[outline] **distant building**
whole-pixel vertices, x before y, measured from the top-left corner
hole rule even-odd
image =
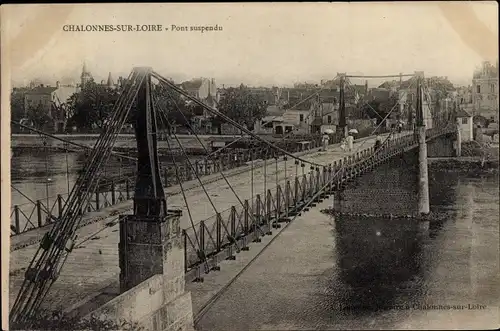
[[[473,140],[473,118],[471,114],[462,109],[459,109],[457,113],[457,119],[459,128],[461,135],[461,141],[464,142]]]
[[[101,85],[105,86],[111,89],[116,89],[120,87],[119,84],[120,83],[115,83],[112,77],[111,71],[110,73],[109,71],[107,80],[105,82],[103,81],[102,80]],[[123,78],[119,77],[120,80]]]
[[[499,94],[498,63],[494,67],[489,61],[483,62],[481,67],[474,72],[472,82],[472,93],[473,115],[481,115],[490,120],[498,122],[499,106],[498,96]]]
[[[194,97],[211,107],[217,107],[217,102],[218,98],[217,87],[214,79],[203,78],[194,79],[181,83],[180,87]],[[204,109],[204,116],[207,117],[211,115]]]
[[[310,109],[305,107],[298,107],[295,109],[286,110],[276,106],[268,106],[266,116],[260,120],[256,121],[254,128],[255,132],[261,134],[270,133],[277,134],[282,134],[294,131],[294,133],[302,133],[300,134],[308,133],[309,129],[309,123],[313,120],[309,118]]]
[[[250,93],[256,96],[265,101],[267,105],[277,105],[279,104],[279,100],[281,96],[281,91],[282,90],[277,87],[270,88],[260,87],[250,87],[247,89],[251,92]]]
[[[34,87],[24,93],[24,101],[25,117],[27,117],[27,113],[31,108],[40,107],[47,112],[52,121],[53,131],[57,132],[61,132],[65,131],[66,124],[68,117],[67,111],[65,107],[65,103],[73,94],[78,92],[79,88],[73,85],[63,85],[56,81],[56,86],[48,86],[42,85]]]
[[[107,80],[101,80],[99,84],[98,85],[107,87],[111,89],[116,89],[122,86],[123,82],[124,84],[124,79],[121,77],[119,77],[117,82],[116,83],[112,77],[112,75],[110,71],[108,74]],[[85,62],[83,64],[82,71],[80,75],[80,88],[84,86],[88,83],[94,80],[93,76],[89,70],[88,69]]]
[[[374,100],[378,100],[376,101],[383,102],[388,101],[393,93],[394,93],[392,89],[386,88],[382,88],[378,87],[380,88],[374,88],[369,91],[369,99]]]
[[[92,75],[89,70],[88,70],[85,62],[83,63],[82,72],[80,78],[80,87],[82,87],[93,79]]]
[[[417,90],[415,86],[410,86],[410,88],[402,89],[398,91],[399,96],[398,99],[400,110],[399,115],[401,120],[405,122],[415,124],[416,116],[416,112]],[[432,112],[430,104],[432,101],[430,96],[428,93],[424,93],[423,97],[422,104],[424,115],[424,123],[427,128],[432,128]]]
[[[459,87],[457,90],[457,103],[460,105],[471,105],[473,104],[472,91],[472,86],[468,86],[466,87]]]

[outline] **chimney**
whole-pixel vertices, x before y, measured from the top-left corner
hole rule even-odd
[[[58,80],[56,83],[56,88],[60,89],[58,88],[60,88],[60,83]]]

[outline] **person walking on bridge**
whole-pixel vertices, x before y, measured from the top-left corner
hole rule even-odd
[[[353,150],[353,146],[354,138],[352,134],[349,134],[346,139],[347,141],[347,147],[349,152],[352,152]]]
[[[376,152],[381,146],[381,139],[379,135],[377,135],[376,138],[374,146],[374,151]]]
[[[397,126],[398,130],[398,133],[401,133],[403,128],[403,124],[400,120],[398,123],[398,128]]]
[[[341,148],[344,153],[346,149],[346,145],[347,143],[345,138],[344,137],[341,141],[341,143],[340,148]]]

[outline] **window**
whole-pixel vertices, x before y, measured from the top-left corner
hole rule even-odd
[[[490,84],[490,92],[493,93],[495,92],[495,85],[494,84]]]
[[[332,122],[332,117],[329,115],[327,118],[328,124],[331,124]]]
[[[299,118],[300,122],[303,122],[304,120],[304,115],[302,114],[300,114]]]
[[[480,85],[477,85],[477,93],[481,93],[481,90]]]
[[[468,122],[468,118],[462,118],[462,124],[467,124]]]

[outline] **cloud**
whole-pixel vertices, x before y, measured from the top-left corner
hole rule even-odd
[[[496,25],[497,15],[484,15],[483,12],[491,13],[493,7],[471,3],[457,4],[452,11],[438,3],[376,3],[216,4],[120,4],[16,6],[17,11],[26,15],[9,15],[9,23],[18,29],[17,36],[22,35],[21,42],[11,43],[12,53],[17,55],[22,66],[12,67],[12,79],[21,81],[34,77],[54,78],[76,74],[85,60],[95,76],[106,78],[109,71],[115,77],[128,74],[133,66],[151,66],[166,76],[187,79],[193,77],[215,77],[219,83],[234,84],[241,82],[258,85],[289,84],[295,81],[316,80],[331,78],[338,72],[374,74],[410,73],[421,69],[428,75],[448,76],[452,80],[469,80],[473,70],[491,50],[479,50],[481,37],[498,37],[498,31],[491,31],[490,27]],[[63,24],[83,25],[102,24],[127,25],[148,24],[161,25],[170,31],[156,32],[62,32]],[[215,32],[170,32],[171,24],[179,26],[222,26],[224,30]],[[483,27],[465,33],[470,22]],[[53,21],[45,32],[38,32],[45,21]],[[26,24],[26,16],[37,17],[36,24]],[[23,40],[37,41],[32,46],[26,45]],[[476,17],[469,13],[472,7]],[[57,8],[51,12],[45,8]]]

